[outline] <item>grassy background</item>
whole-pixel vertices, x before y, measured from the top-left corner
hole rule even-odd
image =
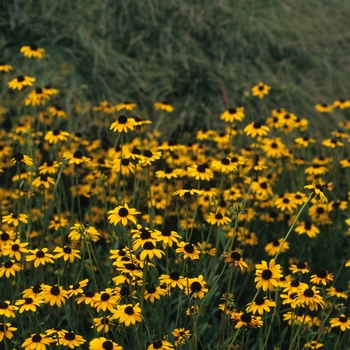
[[[42,67],[43,84],[50,82],[52,86],[59,87],[61,92],[58,102],[69,111],[74,107],[81,84],[88,84],[86,97],[94,105],[104,98],[115,104],[126,100],[138,103],[141,117],[154,118],[153,102],[168,99],[176,108],[169,131],[207,127],[216,127],[221,112],[230,106],[248,105],[244,93],[261,80],[273,87],[267,101],[269,108],[283,107],[301,117],[313,119],[315,127],[328,125],[328,117],[313,110],[316,103],[332,103],[334,99],[349,98],[350,77],[350,2],[345,0],[257,0],[191,0],[144,1],[120,0],[73,0],[52,1],[48,0],[8,0],[0,3],[0,44],[1,60],[16,67],[16,74],[28,74],[29,62],[18,52],[21,46],[35,43],[46,50],[50,58]],[[251,97],[249,120],[268,117],[255,106],[257,99]],[[331,118],[336,119],[341,116],[333,114]]]

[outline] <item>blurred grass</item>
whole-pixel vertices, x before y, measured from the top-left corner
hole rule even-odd
[[[161,100],[170,101],[176,108],[167,131],[217,127],[220,113],[230,106],[247,105],[245,93],[260,80],[272,87],[270,95],[266,98],[269,108],[283,107],[301,117],[311,119],[311,126],[323,129],[329,127],[329,117],[314,111],[315,103],[332,103],[334,99],[349,98],[350,84],[350,2],[342,0],[285,0],[218,0],[214,2],[209,0],[173,0],[161,1],[103,0],[98,2],[91,0],[62,0],[58,1],[42,0],[8,0],[0,4],[0,44],[1,60],[13,64],[17,69],[15,73],[27,73],[25,64],[29,65],[19,52],[21,46],[34,43],[44,48],[50,57],[43,68],[44,78],[43,84],[49,83],[61,90],[60,103],[67,109],[73,109],[73,104],[77,99],[77,91],[82,83],[88,85],[87,97],[94,105],[104,98],[116,104],[127,100],[135,102],[140,106],[141,116],[153,119],[153,102]],[[268,117],[260,112],[255,99],[250,99],[252,108],[248,116],[249,120]],[[331,118],[334,122],[341,115],[333,114]]]

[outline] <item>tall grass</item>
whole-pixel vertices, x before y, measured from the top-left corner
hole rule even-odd
[[[61,97],[67,108],[71,107],[77,89],[82,84],[88,84],[88,98],[95,103],[104,98],[114,103],[130,100],[135,102],[153,118],[152,103],[157,100],[169,100],[177,107],[173,122],[168,131],[182,133],[183,129],[216,126],[219,113],[228,107],[242,105],[252,83],[265,82],[273,87],[269,97],[276,106],[284,107],[302,117],[307,116],[312,117],[315,126],[324,128],[329,120],[319,120],[319,115],[314,112],[313,105],[320,102],[329,103],[338,98],[347,98],[350,90],[349,72],[350,62],[350,30],[348,24],[350,13],[350,3],[342,0],[327,1],[311,0],[306,2],[301,0],[285,1],[227,0],[175,1],[148,1],[106,0],[97,2],[91,0],[61,1],[30,0],[2,2],[0,16],[0,28],[2,35],[0,41],[1,60],[23,63],[20,54],[13,54],[25,43],[36,43],[45,49],[51,57],[46,68],[49,73],[46,77],[59,76],[51,83],[66,87]],[[253,120],[259,117],[260,111],[253,109],[249,117]]]

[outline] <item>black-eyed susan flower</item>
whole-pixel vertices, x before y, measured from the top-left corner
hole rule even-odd
[[[333,318],[330,319],[330,324],[331,328],[336,327],[340,327],[341,331],[343,331],[343,332],[349,329],[350,329],[350,319],[349,319],[343,314],[342,313],[339,317]]]
[[[185,344],[186,340],[190,338],[191,336],[191,334],[189,330],[185,330],[185,328],[176,328],[172,333],[175,339],[175,346],[177,346]]]
[[[76,334],[72,331],[65,333],[64,335],[58,338],[58,344],[63,346],[68,347],[71,349],[74,349],[75,347],[79,347],[87,341],[80,335]]]
[[[109,129],[115,132],[121,133],[122,132],[128,133],[130,131],[134,130],[134,129],[137,125],[137,124],[134,118],[129,118],[124,115],[120,115],[117,120],[111,124]]]
[[[2,342],[5,336],[8,339],[12,339],[13,337],[13,331],[14,333],[17,329],[17,328],[12,326],[11,323],[0,323],[0,342]]]
[[[98,337],[100,338],[96,338],[90,341],[89,346],[89,350],[123,350],[121,346],[111,340],[107,339],[104,337]]]
[[[319,285],[319,284],[323,284],[325,286],[328,284],[326,283],[332,282],[334,277],[334,275],[325,270],[318,270],[316,274],[311,275],[310,280],[311,283]]]
[[[180,275],[179,274],[179,273],[175,271],[169,274],[162,274],[159,278],[160,284],[164,284],[171,287],[171,288],[175,288],[177,287],[181,289],[183,289],[186,283],[186,281],[184,277]]]
[[[42,291],[40,295],[42,298],[44,303],[49,304],[52,306],[57,305],[55,306],[61,307],[61,305],[66,303],[66,299],[68,298],[68,294],[66,290],[64,290],[62,286],[55,285],[53,286],[43,284],[42,287]]]
[[[71,296],[80,294],[84,293],[83,287],[84,288],[88,285],[89,281],[88,279],[84,279],[84,280],[78,282],[71,285],[69,285],[69,289],[67,292],[68,296],[71,297]]]
[[[0,316],[3,316],[7,318],[11,318],[9,317],[15,318],[15,314],[14,311],[18,310],[18,307],[13,305],[11,305],[11,302],[7,300],[5,301],[1,301],[0,304]]]
[[[284,145],[280,138],[277,137],[273,138],[263,139],[261,147],[262,148],[268,158],[269,157],[279,159],[288,155],[288,149],[285,144]]]
[[[64,261],[70,261],[70,263],[73,263],[75,259],[81,259],[80,252],[79,250],[70,248],[69,246],[64,246],[63,248],[59,247],[57,247],[52,251],[55,253],[57,253],[53,256],[55,260],[56,259],[63,258]]]
[[[151,286],[147,286],[144,293],[144,298],[145,300],[149,300],[152,303],[156,302],[155,301],[155,300],[159,300],[161,297],[167,294],[167,290],[163,288],[160,286],[155,287]]]
[[[94,323],[95,324],[90,327],[93,328],[95,327],[98,333],[99,332],[108,333],[110,329],[110,326],[114,327],[113,318],[113,317],[109,315],[107,315],[107,316],[95,318],[93,319]]]
[[[323,145],[327,147],[333,148],[333,149],[337,147],[343,147],[344,145],[344,143],[334,138],[329,138],[331,139],[327,139],[323,141],[322,140],[322,145]]]
[[[206,219],[206,220],[209,224],[214,225],[220,226],[228,224],[231,220],[229,217],[225,216],[218,212],[217,213],[213,213],[211,212]]]
[[[347,300],[348,299],[348,295],[342,288],[338,287],[333,287],[333,286],[331,287],[326,289],[328,295],[333,297],[342,298]]]
[[[30,255],[29,253],[26,257],[26,261],[34,261],[34,267],[36,268],[40,265],[46,265],[44,264],[49,263],[53,264],[54,262],[53,258],[55,257],[52,254],[48,253],[48,248],[45,247],[41,249],[36,248],[35,250],[29,250]]]
[[[309,342],[305,343],[304,347],[310,349],[314,350],[319,349],[320,349],[325,345],[317,340],[312,340]]]
[[[27,312],[31,311],[32,312],[36,312],[38,307],[43,303],[43,301],[41,297],[38,296],[33,298],[30,297],[16,300],[15,305],[20,306],[19,311],[19,313]]]
[[[62,119],[66,119],[67,116],[66,113],[61,106],[56,105],[48,107],[48,112],[49,112],[51,116],[55,117],[56,116]]]
[[[102,111],[107,114],[110,114],[114,112],[115,111],[115,107],[111,102],[104,100],[105,101],[100,101],[98,105],[93,107],[93,110],[96,111]]]
[[[251,90],[252,95],[255,96],[259,97],[261,99],[266,95],[268,94],[271,87],[261,82],[259,82],[259,84],[252,87]]]
[[[286,193],[281,196],[277,197],[274,202],[274,206],[278,209],[284,212],[286,211],[289,212],[293,212],[297,205],[294,200],[293,196],[289,193]]]
[[[268,290],[273,291],[278,285],[278,280],[281,276],[282,278],[281,267],[279,264],[275,264],[275,260],[271,259],[269,263],[263,260],[261,264],[256,264],[256,269],[254,282],[257,282],[256,288],[258,289],[262,288],[264,292]]]
[[[175,109],[169,102],[165,101],[161,102],[156,102],[154,105],[154,106],[156,110],[161,110],[170,113],[172,113]]]
[[[333,105],[328,105],[330,104],[321,103],[323,104],[316,104],[315,107],[316,110],[322,113],[328,113],[332,111],[333,109]]]
[[[296,264],[292,264],[289,268],[289,270],[291,270],[293,274],[298,273],[305,274],[310,272],[307,262],[299,262]]]
[[[30,44],[32,45],[22,46],[20,50],[20,51],[25,57],[32,58],[42,59],[45,52],[46,51],[42,48],[40,48],[35,44]]]
[[[174,196],[178,196],[183,197],[188,200],[189,199],[195,194],[200,195],[201,195],[205,192],[204,191],[195,189],[189,184],[188,183],[184,185],[182,189],[176,190],[173,194]]]
[[[323,299],[320,295],[320,291],[316,289],[316,286],[312,286],[311,288],[307,288],[297,293],[297,297],[296,300],[299,306],[306,307],[308,307],[311,311],[315,310],[317,311],[319,306],[321,306],[321,308],[325,308],[325,303]]]
[[[139,162],[142,166],[146,166],[150,165],[156,161],[157,160],[161,158],[162,152],[155,150],[153,150],[153,151],[148,149],[144,151],[139,161]]]
[[[51,144],[56,144],[60,141],[66,141],[70,134],[68,132],[57,129],[53,129],[55,130],[48,131],[45,135],[44,139],[50,143]]]
[[[318,184],[307,185],[303,187],[309,189],[313,190],[312,195],[315,200],[322,203],[327,203],[328,201],[324,193],[324,186],[320,185],[322,184],[316,183]]]
[[[10,65],[3,62],[0,62],[0,72],[8,72],[14,68]]]
[[[270,130],[268,126],[264,125],[260,122],[253,122],[249,124],[243,130],[245,134],[254,138],[258,136],[266,136]]]
[[[46,101],[50,99],[50,95],[46,93],[44,89],[37,87],[39,88],[37,88],[30,92],[24,100],[24,104],[27,106],[37,106],[44,105]]]
[[[178,240],[182,238],[181,237],[177,232],[166,227],[161,230],[156,230],[154,231],[155,237],[158,242],[162,242],[162,246],[164,250],[167,246],[172,247],[173,245],[173,243],[178,243]]]
[[[235,329],[239,329],[243,327],[247,327],[249,326],[253,328],[261,327],[263,325],[263,321],[262,321],[260,316],[255,316],[250,313],[238,312],[233,312],[231,318],[235,323],[236,321]]]
[[[155,173],[157,178],[170,180],[174,178],[178,178],[180,175],[181,174],[181,170],[179,169],[173,169],[169,167],[167,167],[163,170],[159,170]]]
[[[108,211],[108,219],[110,223],[116,226],[120,222],[123,226],[127,226],[130,221],[136,225],[137,223],[136,215],[141,214],[141,212],[139,212],[134,208],[129,208],[128,204],[125,203],[123,206],[119,206],[112,210]]]
[[[230,108],[221,114],[220,119],[228,123],[232,123],[231,124],[235,121],[242,121],[245,116],[244,111],[244,107],[239,107],[235,108]]]
[[[19,238],[14,241],[12,241],[7,244],[5,244],[1,251],[4,256],[8,256],[10,259],[14,258],[18,261],[21,261],[22,255],[24,253],[28,253],[28,249],[24,248],[30,243],[26,242],[21,243]]]
[[[23,298],[30,298],[34,299],[38,297],[40,297],[40,293],[42,292],[42,288],[41,285],[37,284],[33,286],[32,286],[29,288],[25,289],[22,293]]]
[[[156,258],[161,259],[164,254],[165,253],[161,250],[156,248],[155,244],[151,241],[150,241],[143,243],[142,248],[143,249],[140,254],[140,260],[142,261],[147,259],[147,258],[151,260],[154,257],[158,257]]]
[[[26,350],[46,350],[46,346],[50,346],[51,342],[52,343],[56,341],[51,337],[47,336],[46,334],[36,333],[37,334],[33,334],[23,342],[22,347]]]
[[[22,264],[18,263],[13,260],[9,260],[7,261],[2,263],[2,265],[0,268],[0,277],[6,276],[4,277],[8,278],[11,276],[15,276],[17,271],[18,272],[20,271],[24,268]]]
[[[186,295],[190,295],[192,297],[200,299],[204,298],[204,295],[208,292],[208,288],[205,288],[206,282],[201,274],[196,278],[185,279],[185,288],[184,290]]]
[[[73,154],[69,152],[64,152],[63,154],[63,158],[67,160],[68,160],[68,164],[77,164],[75,165],[84,164],[89,164],[91,160],[91,158],[85,157],[82,152],[78,150],[77,152],[76,150]]]
[[[21,75],[7,83],[10,89],[17,90],[15,89],[21,90],[25,87],[27,86],[31,86],[35,81],[35,78],[33,77]]]
[[[87,305],[90,305],[92,308],[94,305],[94,301],[93,299],[96,293],[92,291],[85,291],[82,295],[75,299],[77,304],[84,303]]]
[[[77,223],[73,225],[75,226],[70,227],[70,232],[68,236],[70,239],[75,241],[84,240],[96,242],[100,239],[101,234],[97,231],[95,227],[87,224],[81,224]]]
[[[213,172],[210,170],[208,164],[204,163],[204,164],[197,165],[193,165],[187,168],[187,170],[188,176],[193,177],[197,180],[201,180],[208,181],[214,176]]]
[[[96,293],[93,297],[93,302],[94,308],[96,308],[97,312],[100,312],[100,310],[105,311],[107,310],[112,311],[120,300],[120,295],[117,290],[118,289],[106,288],[105,290],[99,293]]]
[[[55,180],[51,177],[45,174],[42,174],[36,178],[32,181],[32,185],[37,188],[42,187],[46,189],[49,189],[50,187],[55,185]]]
[[[135,165],[127,158],[123,158],[122,160],[118,159],[114,159],[112,164],[112,170],[116,172],[117,173],[122,173],[122,175],[127,176],[134,173],[135,171]]]
[[[9,213],[11,214],[6,215],[2,217],[2,222],[5,223],[12,225],[16,227],[18,226],[20,222],[26,224],[28,223],[28,216],[25,214]]]
[[[211,243],[203,242],[198,242],[197,244],[199,248],[201,254],[212,256],[215,256],[216,254],[216,248],[212,246],[212,244]]]
[[[333,103],[333,107],[337,107],[341,109],[343,109],[350,108],[350,100],[340,99],[339,100],[335,100]]]
[[[33,166],[33,160],[28,156],[23,154],[23,153],[17,152],[10,161],[12,164],[16,164],[21,163],[25,164],[29,166]]]
[[[220,160],[213,160],[211,164],[212,169],[221,173],[229,174],[229,173],[237,171],[238,169],[235,163],[231,162],[230,158],[226,157],[225,157]]]
[[[199,259],[199,255],[200,253],[199,251],[193,244],[184,242],[180,242],[177,244],[178,248],[176,248],[176,252],[180,254],[183,254],[184,259],[186,259],[188,258],[192,260],[196,260]]]
[[[139,303],[138,303],[134,305],[130,304],[122,305],[117,305],[117,309],[115,310],[111,310],[113,314],[113,318],[118,320],[119,324],[120,323],[126,324],[124,325],[128,327],[131,325],[135,325],[137,321],[138,322],[142,322],[141,308],[139,307]]]
[[[315,238],[320,232],[320,230],[314,224],[309,221],[304,221],[306,222],[301,222],[296,226],[295,230],[299,235],[306,234],[311,238]]]
[[[303,324],[311,326],[312,325],[312,321],[311,317],[304,312],[303,309],[299,308],[298,308],[294,311],[287,312],[283,314],[283,320],[288,322],[289,325],[298,325]]]
[[[298,299],[298,293],[296,292],[292,293],[284,294],[280,294],[280,298],[282,299],[282,305],[291,305],[289,306],[293,309],[295,309],[299,306]]]
[[[115,106],[116,110],[119,111],[124,109],[127,110],[131,111],[135,109],[136,108],[136,104],[131,102],[125,101],[127,102],[120,103]]]
[[[39,170],[39,174],[48,174],[52,175],[58,173],[60,167],[60,163],[57,161],[51,161],[51,160],[44,163],[38,168]]]
[[[224,261],[227,263],[233,263],[234,266],[238,266],[243,272],[244,267],[245,268],[247,269],[248,267],[247,263],[244,261],[241,255],[241,253],[235,250],[236,251],[232,251],[229,255],[228,253],[224,253],[223,256],[225,259]]]
[[[254,301],[253,303],[248,303],[247,306],[246,311],[254,314],[258,313],[261,315],[265,312],[269,312],[272,310],[269,308],[277,306],[275,302],[268,299],[266,298],[268,297],[257,297]]]
[[[301,146],[306,148],[307,147],[311,144],[316,142],[316,140],[308,136],[302,136],[304,137],[299,137],[295,139],[295,143],[296,143]]]
[[[287,251],[289,248],[289,244],[288,242],[284,242],[283,244],[284,239],[282,238],[281,238],[277,240],[274,240],[265,245],[264,249],[269,256],[275,256],[277,253],[278,252],[282,253]]]
[[[170,350],[174,349],[174,347],[171,343],[166,340],[157,340],[152,343],[152,344],[147,347],[147,350]]]

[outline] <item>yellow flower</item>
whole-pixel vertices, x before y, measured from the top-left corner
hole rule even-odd
[[[35,58],[42,59],[45,51],[44,50],[43,48],[39,48],[37,45],[33,44],[30,45],[21,47],[20,52],[24,54],[25,57],[31,58]]]

